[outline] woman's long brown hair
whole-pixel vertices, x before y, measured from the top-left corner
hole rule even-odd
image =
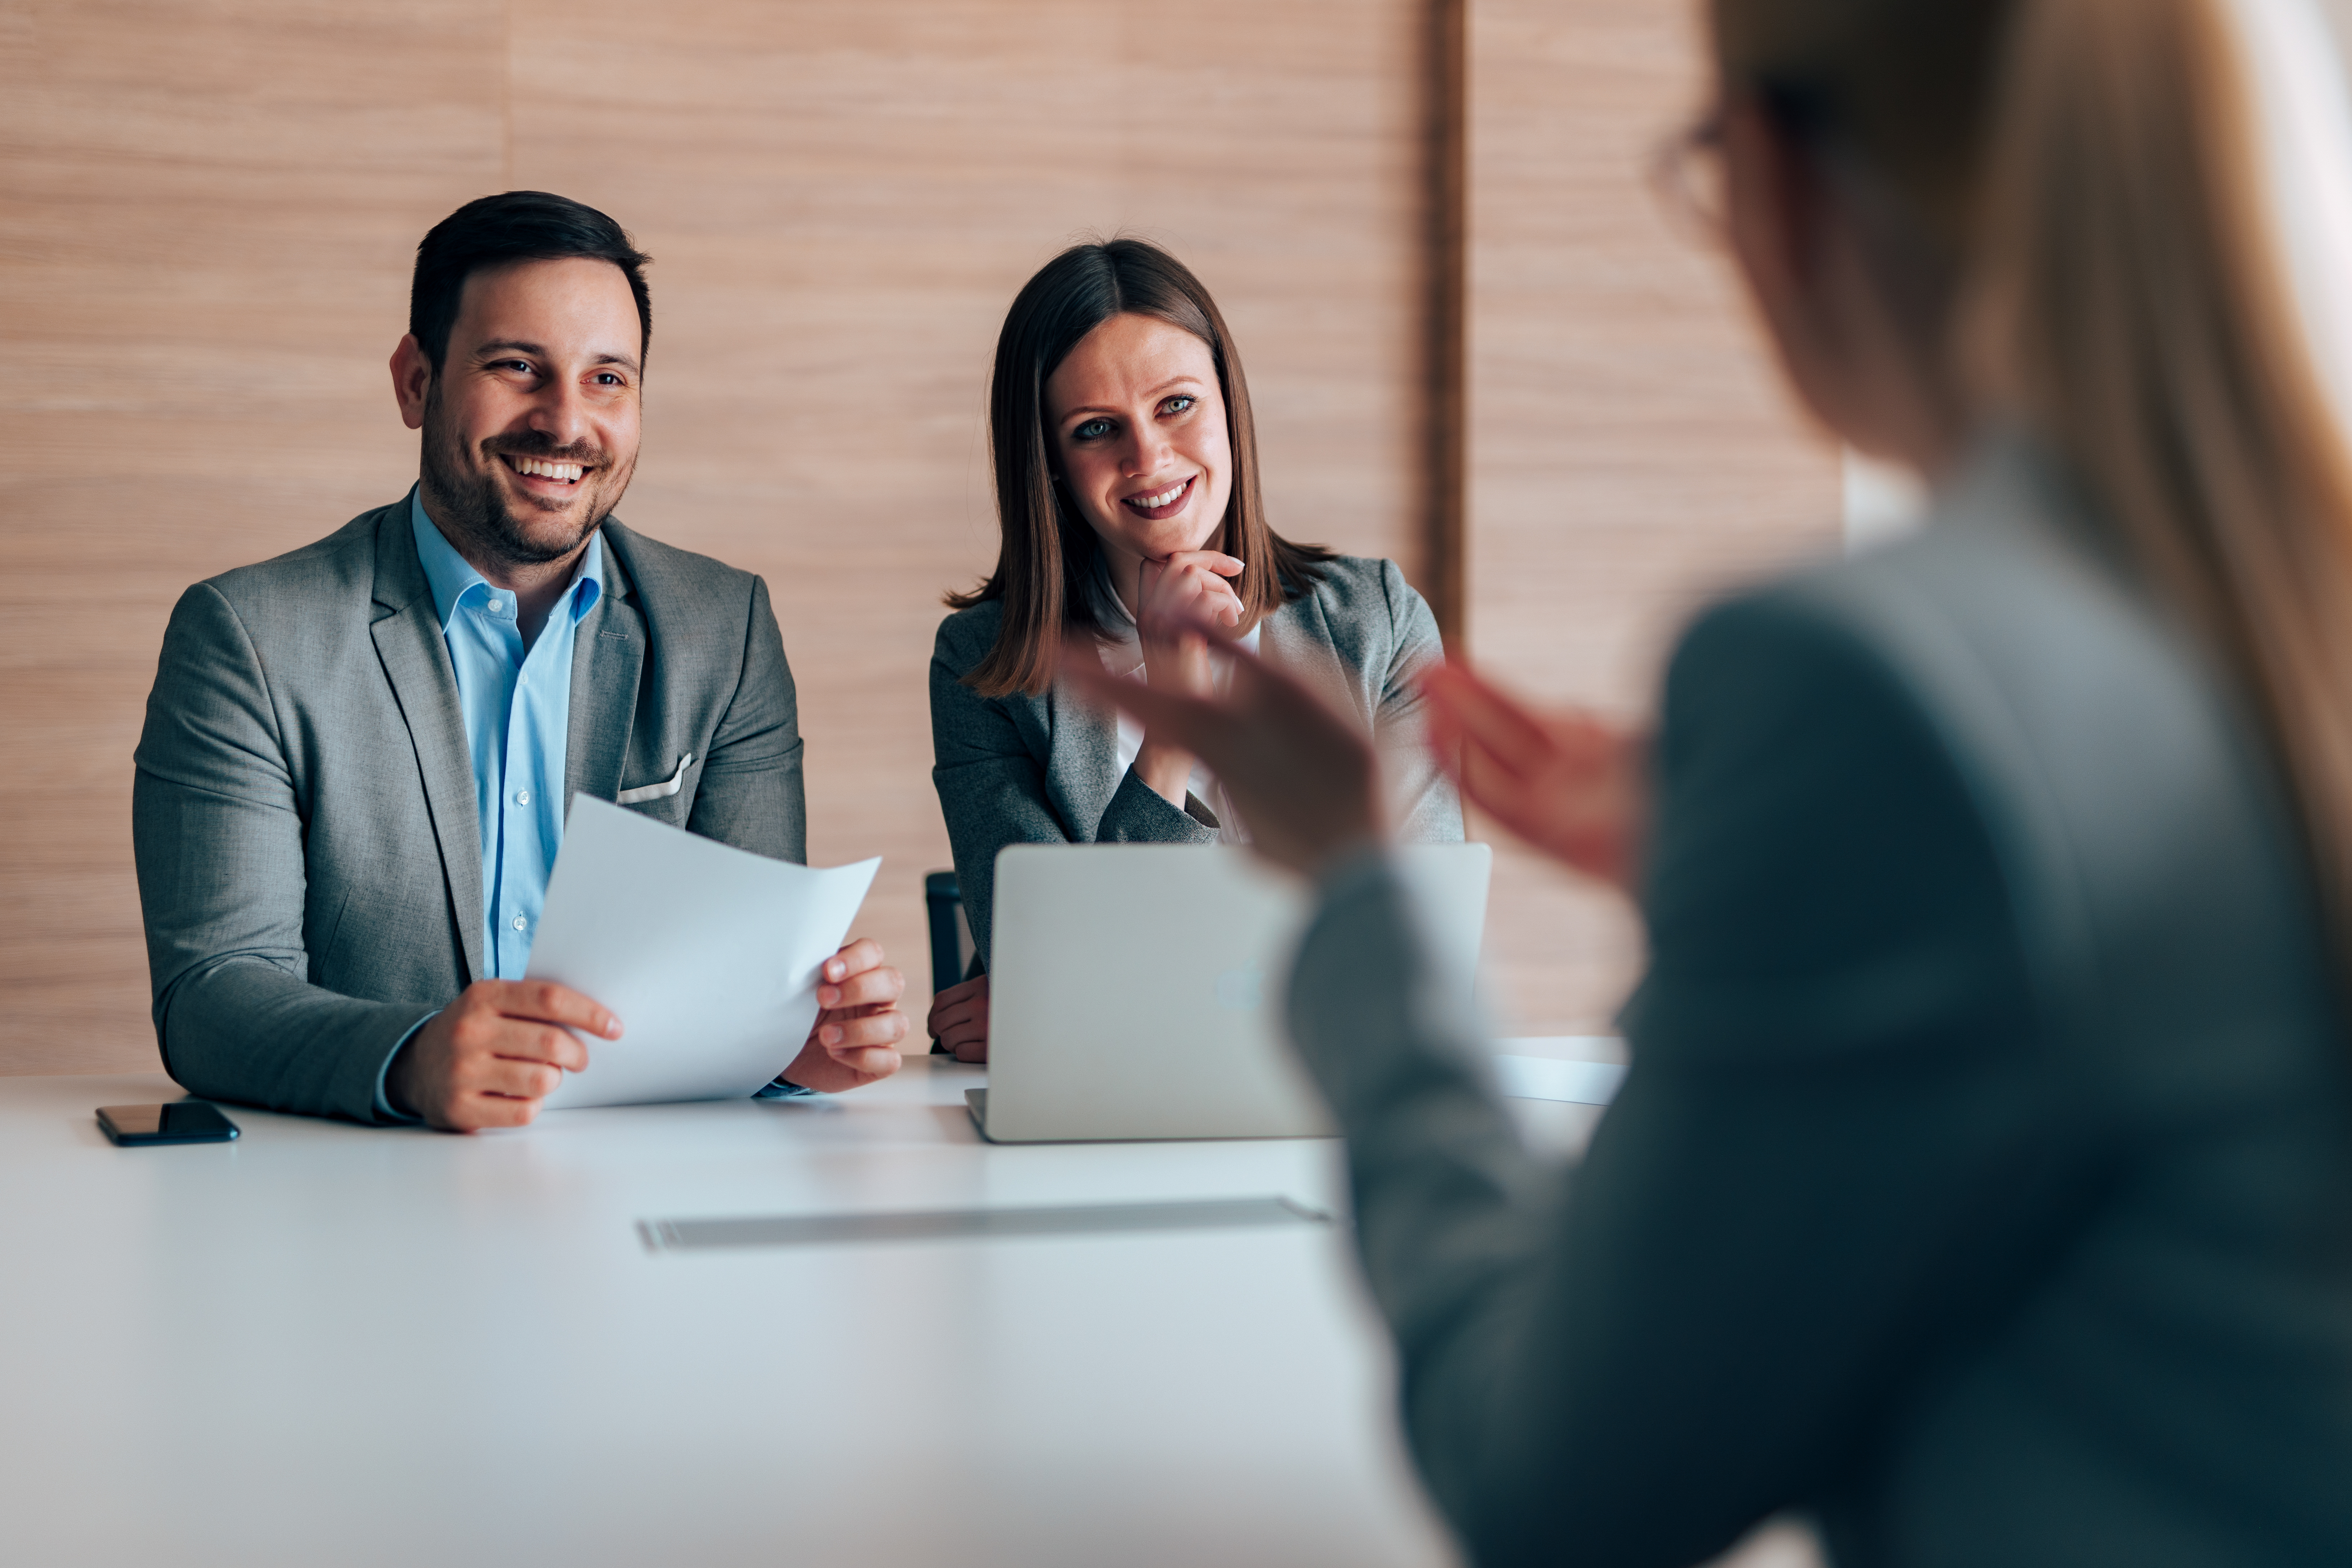
[[[1093,531],[1057,487],[1045,396],[1045,383],[1082,339],[1113,315],[1138,314],[1165,321],[1201,339],[1210,349],[1225,405],[1234,472],[1228,507],[1213,547],[1244,563],[1234,585],[1249,626],[1312,587],[1330,551],[1288,542],[1273,532],[1265,518],[1250,399],[1240,361],[1222,315],[1199,279],[1166,251],[1139,239],[1118,238],[1070,247],[1040,269],[1015,297],[998,340],[991,391],[992,457],[1001,531],[1000,557],[992,576],[972,590],[944,596],[953,609],[999,599],[1003,614],[995,644],[963,680],[983,696],[1044,692],[1052,683],[1062,637],[1101,634],[1085,585],[1098,550]]]
[[[2096,522],[2207,646],[2246,698],[2284,775],[2315,874],[2341,984],[2352,982],[2352,451],[2305,343],[2259,157],[2249,60],[2222,0],[1715,0],[1722,71],[1732,89],[1806,95],[1829,105],[1830,132],[1859,162],[1912,197],[1926,225],[1950,236],[1968,296],[1952,313],[1948,348],[1972,371],[1989,406],[2020,416],[2068,466],[2097,506]]]

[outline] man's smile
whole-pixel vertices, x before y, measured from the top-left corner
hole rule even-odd
[[[502,453],[498,456],[510,471],[522,478],[566,488],[577,485],[586,470],[583,464],[514,454]]]

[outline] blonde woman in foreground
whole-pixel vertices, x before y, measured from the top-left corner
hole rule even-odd
[[[1424,680],[1440,742],[1461,745],[1463,793],[1532,841],[1640,900],[1652,963],[1624,1018],[1634,1066],[1578,1170],[1565,1178],[1523,1153],[1488,1088],[1463,1001],[1426,954],[1385,855],[1373,754],[1356,728],[1237,648],[1222,699],[1069,675],[1212,767],[1263,852],[1316,876],[1322,900],[1287,994],[1291,1029],[1346,1129],[1362,1266],[1401,1344],[1405,1426],[1433,1497],[1479,1563],[1696,1563],[1777,1511],[1809,1513],[1839,1564],[2339,1564],[2352,1563],[2352,468],[2307,352],[2259,183],[2246,26],[2312,23],[2270,0],[1715,0],[1718,100],[1683,152],[1721,179],[1723,233],[1799,398],[1840,438],[1922,472],[1937,497],[1922,537],[1738,597],[1699,618],[1673,659],[1655,741],[1640,749],[1580,719],[1529,712],[1459,668]]]

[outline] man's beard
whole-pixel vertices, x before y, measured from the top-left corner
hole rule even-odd
[[[559,445],[540,433],[529,432],[492,438],[482,445],[483,471],[472,473],[466,467],[464,445],[444,413],[437,380],[425,404],[421,479],[424,490],[445,523],[509,565],[539,564],[559,560],[573,552],[610,515],[614,500],[589,511],[579,527],[558,541],[534,534],[509,508],[509,499],[497,472],[499,452],[583,465],[583,487],[610,472],[608,454],[588,444]]]

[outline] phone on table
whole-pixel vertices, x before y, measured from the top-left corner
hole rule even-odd
[[[100,1107],[96,1116],[104,1133],[118,1146],[227,1142],[238,1138],[240,1129],[214,1105],[195,1100],[166,1104]]]

